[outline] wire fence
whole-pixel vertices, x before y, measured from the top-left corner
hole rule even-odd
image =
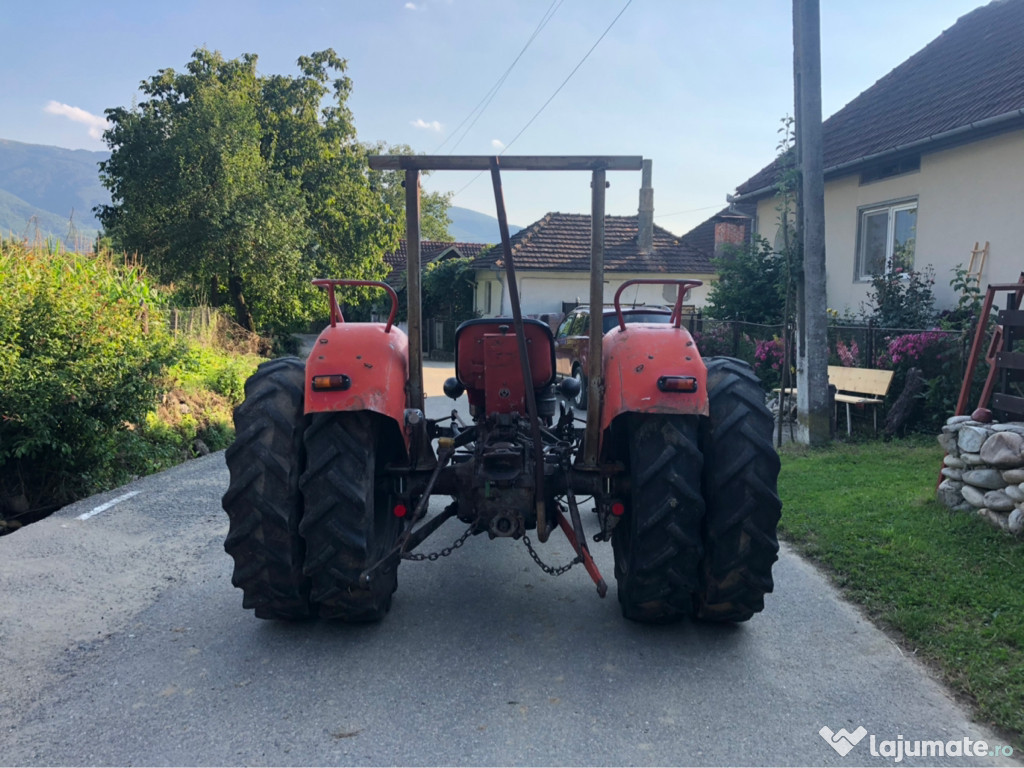
[[[961,374],[965,371],[966,363],[973,332],[912,328],[882,328],[871,324],[861,325],[829,325],[827,332],[830,364],[850,367],[891,369],[905,358],[929,345],[953,352]],[[698,342],[698,347],[703,356],[725,355],[745,360],[756,368],[768,361],[773,362],[781,351],[781,343],[786,329],[784,325],[768,325],[728,320],[717,320],[694,315],[690,321],[690,328]]]

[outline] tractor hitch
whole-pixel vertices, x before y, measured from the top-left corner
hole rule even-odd
[[[446,507],[443,512],[428,521],[414,531],[409,531],[407,537],[398,543],[383,558],[359,575],[359,585],[367,589],[375,577],[381,573],[396,568],[401,559],[428,559],[427,556],[412,558],[406,557],[448,520],[457,515],[458,505],[454,502]]]

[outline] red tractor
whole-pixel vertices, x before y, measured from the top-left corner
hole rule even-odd
[[[263,364],[246,384],[246,400],[235,410],[236,440],[226,454],[231,482],[222,502],[231,522],[224,548],[234,557],[233,584],[244,591],[243,605],[265,619],[301,619],[314,616],[357,622],[379,620],[389,610],[401,559],[434,559],[459,547],[471,534],[523,539],[535,560],[550,574],[566,570],[544,566],[530,535],[542,545],[558,527],[604,596],[606,589],[586,540],[576,496],[592,497],[598,528],[593,541],[612,541],[619,603],[625,618],[658,623],[689,616],[716,621],[744,621],[763,608],[778,550],[776,529],[781,507],[776,488],[779,460],[771,441],[772,421],[758,380],[746,363],[730,358],[703,358],[681,320],[682,301],[693,280],[627,281],[615,296],[616,326],[605,334],[590,334],[586,429],[576,429],[574,411],[563,402],[578,397],[578,379],[557,380],[551,328],[521,316],[499,170],[572,170],[592,173],[593,233],[590,306],[603,306],[605,172],[641,169],[642,158],[613,156],[557,157],[378,156],[370,159],[371,168],[406,171],[409,336],[393,325],[398,299],[387,284],[344,280],[317,280],[327,293],[331,318],[306,361],[286,357]],[[445,383],[445,394],[455,399],[467,395],[471,424],[458,416],[430,419],[424,413],[419,246],[419,174],[425,170],[490,170],[494,188],[513,317],[469,320],[456,330],[455,376]],[[625,323],[620,302],[622,288],[640,282],[673,283],[678,290],[670,323]],[[391,296],[391,313],[386,323],[345,323],[336,295],[339,289],[375,284]],[[416,549],[452,517],[466,526],[454,544],[429,556]],[[428,501],[437,494],[452,500],[440,513],[428,514]]]

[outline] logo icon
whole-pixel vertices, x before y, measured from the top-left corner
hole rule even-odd
[[[862,725],[851,733],[845,729],[841,729],[837,732],[833,732],[829,727],[823,726],[819,731],[819,735],[834,748],[836,752],[845,757],[853,748],[857,744],[867,735],[867,731]]]

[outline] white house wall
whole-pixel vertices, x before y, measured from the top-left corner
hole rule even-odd
[[[589,280],[586,275],[552,271],[531,271],[518,272],[518,285],[523,315],[531,316],[560,313],[563,303],[589,303]],[[477,272],[476,309],[482,316],[512,315],[503,275],[496,282],[493,271],[485,272]],[[623,299],[629,303],[665,304],[669,302],[664,293],[664,285],[640,285],[626,289]],[[606,303],[611,303],[619,286],[628,279],[644,279],[658,277],[647,273],[615,273],[614,277],[606,275],[604,297]],[[702,279],[705,284],[692,290],[685,303],[699,307],[704,306],[712,275],[698,275],[695,279]],[[486,293],[491,290],[491,308],[488,313]]]
[[[857,241],[858,211],[866,206],[917,197],[918,203],[915,265],[919,270],[930,264],[934,269],[936,305],[940,310],[955,307],[958,297],[949,285],[955,266],[967,266],[974,243],[990,241],[990,252],[980,284],[1015,282],[1024,267],[1024,215],[1020,214],[1024,191],[1024,131],[1018,131],[921,157],[920,171],[860,185],[858,173],[826,182],[826,249],[828,306],[834,310],[858,313],[866,299],[871,283],[854,281]],[[758,202],[757,230],[773,243],[778,228],[779,216],[774,198]]]

